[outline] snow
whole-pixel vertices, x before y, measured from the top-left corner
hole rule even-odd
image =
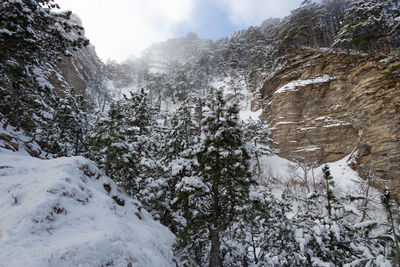
[[[282,121],[277,123],[276,123],[274,127],[278,125],[282,125],[295,124],[300,124],[305,122],[303,121],[296,122],[286,121]]]
[[[311,127],[298,127],[297,129],[301,131],[313,130],[317,128],[313,126],[309,126]]]
[[[294,153],[302,152],[311,152],[316,151],[321,149],[320,147],[315,145],[311,145],[311,146],[304,147],[300,147],[292,152],[296,152]]]
[[[312,79],[302,80],[297,80],[290,82],[284,86],[281,87],[274,92],[274,95],[279,94],[286,92],[289,92],[298,91],[298,87],[303,87],[311,84],[315,84],[328,82],[335,79],[327,75],[323,75]]]
[[[265,202],[265,198],[263,194],[261,192],[257,191],[257,189],[253,187],[250,188],[249,196],[250,200],[257,201],[264,204]]]
[[[42,158],[46,157],[45,153],[41,150],[40,146],[34,141],[33,142],[32,137],[28,137],[24,131],[20,129],[21,130],[17,130],[13,127],[9,125],[5,128],[4,125],[4,120],[0,120],[0,134],[2,134],[11,137],[11,142],[18,144],[18,150],[13,153],[17,153],[21,155],[30,156],[30,154],[25,150],[29,147],[30,151],[35,151],[38,155],[38,156]],[[5,141],[1,139],[0,140],[0,153],[9,153],[9,150],[8,150],[3,147],[8,147]]]
[[[253,120],[259,120],[260,117],[262,113],[262,109],[260,109],[254,112],[250,110],[240,110],[239,115],[240,120],[244,121]]]
[[[299,168],[294,175],[292,168],[291,170],[288,164],[295,165],[293,162],[278,156],[277,154],[272,156],[262,156],[260,159],[261,165],[264,171],[264,174],[270,182],[272,188],[272,192],[276,197],[280,197],[286,188],[286,184],[293,176],[302,177],[304,175]],[[329,166],[331,174],[334,178],[335,186],[335,195],[343,197],[357,194],[356,189],[360,186],[359,184],[362,180],[356,171],[355,171],[349,166],[351,163],[351,154],[335,162],[331,162],[327,164]],[[371,188],[370,197],[373,198],[374,206],[374,214],[371,214],[371,219],[382,223],[386,221],[386,215],[384,209],[380,204],[380,193],[376,188]],[[321,181],[323,176],[322,168],[326,165],[322,164],[314,169],[314,175],[317,181]],[[345,205],[345,209],[349,212],[354,213],[360,213],[350,205]],[[312,196],[305,193],[303,197],[307,198]],[[296,203],[294,203],[294,211],[296,208]]]
[[[301,229],[296,229],[295,235],[295,239],[298,243],[300,247],[300,250],[303,254],[304,252],[305,246],[306,246],[309,240],[307,240],[304,236],[303,230]]]
[[[134,266],[175,266],[171,247],[175,237],[164,226],[154,221],[149,213],[142,209],[140,203],[121,192],[112,180],[102,174],[92,162],[82,157],[60,158],[49,160],[43,160],[12,152],[0,151],[0,257],[2,266],[107,266],[126,266],[130,263]]]
[[[6,34],[10,36],[13,35],[13,32],[12,32],[5,28],[1,29],[0,30],[0,34]]]

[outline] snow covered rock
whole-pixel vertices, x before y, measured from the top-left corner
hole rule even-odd
[[[92,162],[82,157],[60,158],[49,160],[43,160],[0,150],[0,266],[156,266],[173,266],[173,253],[171,247],[174,240],[173,234],[166,228],[153,220],[149,213],[142,208],[140,203],[121,192],[112,180],[102,174]]]

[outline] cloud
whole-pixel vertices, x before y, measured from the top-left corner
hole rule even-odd
[[[172,36],[173,28],[175,24],[189,21],[194,10],[196,0],[105,0],[57,0],[62,9],[69,9],[78,14],[81,18],[86,31],[87,36],[96,47],[96,51],[103,60],[110,58],[120,61],[127,58],[130,54],[138,54],[153,43],[162,41]]]
[[[302,0],[233,0],[216,0],[218,4],[221,9],[227,9],[228,11],[230,21],[236,25],[242,26],[246,26],[257,25],[266,19],[270,17],[284,17],[288,15],[290,11],[299,6]]]
[[[95,46],[98,54],[103,60],[112,59],[121,61],[133,54],[139,55],[144,50],[152,44],[174,37],[174,33],[181,33],[192,29],[202,32],[205,38],[210,38],[212,34],[210,27],[224,33],[230,34],[232,30],[260,24],[263,20],[269,17],[282,17],[288,14],[290,10],[298,6],[302,0],[173,0],[56,0],[60,5],[62,9],[70,9],[80,17],[86,30],[86,35]],[[210,21],[217,25],[210,25]],[[204,14],[205,9],[208,13]]]

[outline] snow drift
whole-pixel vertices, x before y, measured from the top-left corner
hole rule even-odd
[[[173,253],[171,247],[174,240],[173,234],[163,226],[152,219],[149,213],[142,209],[140,203],[122,193],[111,179],[103,175],[92,162],[82,157],[63,158],[43,160],[0,150],[0,266],[156,266],[173,266]]]

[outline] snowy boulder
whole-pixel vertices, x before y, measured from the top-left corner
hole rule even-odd
[[[172,247],[174,236],[168,229],[153,220],[149,213],[142,209],[140,203],[121,192],[113,181],[101,173],[92,162],[82,157],[63,158],[44,160],[18,154],[0,151],[0,266],[156,266],[174,266]]]

